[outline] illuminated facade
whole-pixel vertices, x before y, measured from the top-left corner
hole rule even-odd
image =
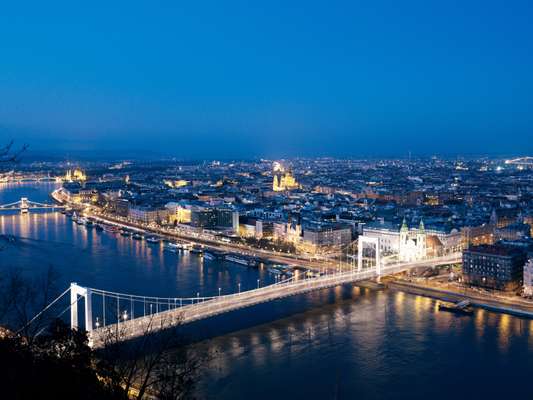
[[[379,252],[384,256],[396,256],[401,261],[412,261],[421,260],[427,257],[428,253],[428,233],[425,228],[422,220],[417,228],[410,230],[404,218],[404,220],[399,231],[397,225],[382,221],[376,224],[363,227],[364,236],[370,238],[379,238]],[[447,243],[446,238],[451,235],[441,234],[433,231],[432,236],[439,238],[441,242]],[[460,244],[460,235],[454,232],[453,237],[457,237],[457,240]]]
[[[287,222],[273,222],[273,239],[276,240],[297,245],[301,242],[302,238],[302,231],[301,218],[299,214],[298,214],[293,218],[292,214],[289,213]]]
[[[164,180],[164,183],[168,186],[172,188],[180,188],[188,185],[189,183],[189,181],[181,179],[179,180]]]
[[[68,170],[65,175],[64,180],[68,182],[84,182],[88,179],[86,175],[81,169],[77,168],[73,170]]]
[[[191,223],[191,207],[177,203],[171,202],[172,203],[167,203],[165,207],[169,210],[169,219],[171,223]]]
[[[273,191],[277,192],[282,191],[291,190],[300,188],[300,186],[292,174],[291,170],[287,170],[279,163],[274,161],[273,166]]]
[[[427,255],[427,236],[423,222],[421,221],[418,229],[410,231],[404,218],[400,232],[399,252],[398,255],[399,260],[409,262],[425,259]]]
[[[526,264],[524,265],[523,274],[523,284],[524,294],[528,296],[533,296],[533,253],[529,253],[528,256],[528,260]]]

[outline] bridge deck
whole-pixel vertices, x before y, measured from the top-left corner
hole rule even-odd
[[[94,329],[89,333],[90,343],[92,347],[102,347],[110,334],[118,336],[122,340],[130,340],[154,332],[208,318],[224,313],[274,300],[349,283],[371,279],[378,277],[376,269],[359,271],[353,271],[337,274],[276,284],[257,289],[229,295],[222,296],[198,303],[176,308]],[[380,275],[392,274],[422,265],[434,265],[446,264],[460,261],[459,257],[455,256],[423,263],[405,263],[383,268]]]

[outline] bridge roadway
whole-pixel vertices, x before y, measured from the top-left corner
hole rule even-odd
[[[64,205],[54,204],[41,203],[30,200],[26,198],[21,198],[21,200],[11,203],[0,205],[0,210],[20,210],[43,209],[61,209],[66,207]]]
[[[381,268],[380,274],[374,269],[358,271],[354,270],[346,272],[305,279],[295,280],[294,278],[261,288],[233,294],[209,298],[208,300],[175,308],[97,328],[89,332],[89,342],[92,347],[102,347],[111,335],[117,340],[124,341],[136,338],[175,326],[182,325],[216,316],[225,313],[259,304],[309,292],[334,287],[340,285],[377,278],[381,276],[397,273],[420,266],[435,266],[461,262],[460,254],[456,254],[436,259],[406,263],[399,263]]]

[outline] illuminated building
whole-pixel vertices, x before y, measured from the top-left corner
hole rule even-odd
[[[302,233],[301,218],[299,213],[294,219],[292,215],[289,211],[288,219],[287,222],[277,221],[272,223],[272,238],[275,240],[290,243],[297,245],[301,241],[302,237]]]
[[[512,241],[525,239],[530,237],[530,233],[531,229],[530,225],[523,223],[517,223],[509,225],[504,227],[495,229],[495,236],[497,240],[505,240]]]
[[[533,253],[529,253],[528,256],[528,262],[524,265],[523,274],[523,284],[524,294],[528,296],[533,296]]]
[[[427,255],[427,248],[426,243],[427,237],[423,221],[420,221],[419,228],[413,231],[410,231],[404,218],[400,232],[399,253],[398,253],[400,261],[407,261],[407,262],[425,259]]]
[[[327,252],[333,250],[337,250],[343,246],[348,245],[352,240],[352,232],[351,227],[343,224],[333,223],[320,223],[314,224],[306,225],[303,231],[302,244],[301,249],[313,254]]]
[[[169,210],[169,219],[171,223],[191,223],[191,207],[183,204],[172,202],[169,203],[167,203],[165,207]]]
[[[297,244],[301,239],[302,234],[301,217],[299,213],[295,219],[292,218],[292,214],[289,213],[288,217],[288,221],[286,225],[286,241]]]
[[[530,227],[530,236],[533,237],[533,215],[528,215],[523,217],[523,221],[524,223],[529,225]]]
[[[507,247],[500,245],[482,245],[463,250],[463,276],[466,283],[472,285],[501,290],[514,290],[518,288],[523,277],[524,265],[527,260],[526,254],[522,250],[515,248]]]
[[[65,175],[64,180],[68,182],[84,182],[88,179],[86,175],[81,169],[77,168],[73,170],[68,170]]]
[[[379,238],[380,253],[384,255],[396,255],[400,261],[412,261],[421,260],[427,257],[428,251],[427,244],[428,234],[421,220],[417,229],[410,229],[404,219],[401,227],[398,231],[398,225],[381,221],[376,224],[369,224],[363,228],[364,237],[375,238]],[[449,234],[435,231],[431,235],[436,237],[441,245],[450,243],[451,247],[454,237],[460,244],[460,236],[456,231]],[[431,242],[438,242],[434,240]]]
[[[287,170],[279,163],[274,161],[273,166],[273,191],[277,192],[282,191],[291,190],[301,188],[292,174],[291,170]]]
[[[467,248],[471,245],[476,246],[484,244],[493,244],[495,241],[494,231],[495,229],[493,225],[489,224],[485,224],[480,226],[474,227],[463,227],[461,231],[462,235],[462,248]]]
[[[498,209],[493,209],[490,219],[490,223],[494,226],[498,228],[502,228],[515,223],[518,221],[518,217],[519,211],[518,209],[508,209],[500,208]]]
[[[167,209],[164,209],[146,206],[137,206],[129,208],[128,217],[133,220],[144,223],[159,222],[167,220],[169,213]]]
[[[168,186],[172,188],[180,188],[188,185],[189,183],[189,181],[181,179],[179,180],[168,180],[168,179],[163,182]]]
[[[216,227],[217,223],[217,217],[213,209],[209,208],[199,207],[194,206],[191,210],[191,218],[190,225],[193,227],[207,229],[212,229]]]

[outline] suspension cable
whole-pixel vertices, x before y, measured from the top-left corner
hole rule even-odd
[[[69,291],[70,291],[70,287],[69,287],[60,295],[45,307],[37,314],[23,327],[16,332],[17,334],[21,332],[21,331],[25,329],[39,317],[48,309],[54,304],[61,298]]]
[[[134,295],[126,293],[113,292],[100,289],[93,288],[89,288],[93,293],[116,298],[123,299],[131,301],[139,301],[148,300],[154,302],[164,301],[165,302],[177,300],[188,301],[194,301],[199,300],[204,301],[219,298],[219,296],[199,297],[189,297],[185,298],[173,297],[162,297]],[[291,282],[296,278],[292,277],[267,286],[262,287],[261,289],[269,288],[275,286],[280,286]],[[235,295],[238,293],[227,294],[221,297]],[[256,288],[251,290],[257,290]]]

